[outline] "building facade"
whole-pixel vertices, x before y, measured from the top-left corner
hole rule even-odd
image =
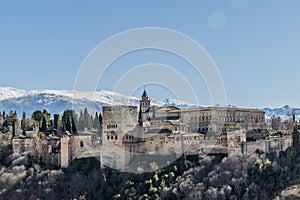
[[[146,91],[144,91],[140,100],[139,113],[136,106],[107,106],[103,107],[103,126],[102,147],[103,151],[101,152],[104,163],[112,167],[120,166],[124,166],[137,154],[158,154],[162,155],[179,154],[186,152],[190,154],[196,154],[200,152],[217,152],[228,153],[228,148],[241,150],[240,145],[246,141],[247,132],[251,132],[262,133],[265,128],[265,112],[256,109],[240,108],[208,107],[181,109],[173,106],[159,107],[155,106],[151,106],[151,101]]]

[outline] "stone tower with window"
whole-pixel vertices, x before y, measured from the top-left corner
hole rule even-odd
[[[100,155],[101,164],[108,166],[115,169],[124,169],[125,157],[123,143],[123,137],[127,132],[132,130],[138,123],[137,117],[138,115],[137,110],[137,106],[117,105],[111,106],[102,106],[102,114],[103,118],[102,122],[103,126],[102,143]]]
[[[143,126],[143,121],[149,120],[147,118],[148,114],[147,113],[150,107],[150,98],[149,98],[147,93],[145,89],[144,90],[144,91],[141,97],[140,102],[139,119],[139,125],[142,126]]]

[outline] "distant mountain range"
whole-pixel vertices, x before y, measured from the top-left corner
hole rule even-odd
[[[55,113],[62,114],[65,109],[83,110],[86,106],[90,112],[101,112],[102,106],[109,105],[139,105],[139,97],[128,96],[118,93],[104,90],[87,92],[68,90],[25,90],[8,87],[0,87],[0,110],[10,111],[11,110],[17,110],[19,118],[24,110],[29,117],[35,110],[47,109],[53,114]],[[263,108],[259,109],[266,112],[266,118],[269,119],[272,115],[279,116],[284,120],[291,116],[294,111],[298,121],[300,118],[300,108],[292,108],[287,105],[280,108]],[[201,107],[194,104],[179,100],[169,99],[151,99],[151,105],[164,106],[175,106],[181,108]],[[230,105],[227,107],[235,107],[237,106]]]
[[[292,118],[292,114],[295,113],[296,119],[298,122],[300,119],[300,108],[293,108],[288,105],[286,105],[280,108],[266,108],[260,109],[266,113],[266,118],[269,118],[274,115],[276,116],[280,116],[282,120],[286,120],[288,118]]]
[[[0,87],[0,111],[5,110],[5,111],[16,110],[20,117],[24,110],[29,117],[35,110],[39,110],[46,109],[53,114],[55,113],[62,114],[65,109],[73,109],[77,111],[83,110],[86,106],[91,113],[96,112],[101,112],[102,106],[109,105],[139,105],[139,99],[138,97],[122,95],[122,94],[114,92],[104,90],[87,92],[67,90],[25,90],[8,87]],[[196,105],[183,101],[179,100],[167,99],[151,99],[151,105],[164,106],[175,106],[181,108],[197,107]]]

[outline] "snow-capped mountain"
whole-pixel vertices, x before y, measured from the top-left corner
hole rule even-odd
[[[300,108],[293,108],[288,105],[286,105],[280,108],[264,108],[260,110],[262,110],[266,113],[266,117],[267,119],[272,117],[273,115],[276,116],[280,116],[282,120],[283,121],[284,121],[289,118],[292,118],[292,114],[295,113],[296,119],[298,122],[300,119]]]
[[[77,111],[82,110],[86,107],[92,113],[96,112],[101,112],[102,106],[107,105],[139,105],[139,98],[132,96],[128,96],[118,93],[104,90],[87,92],[83,91],[63,90],[24,90],[8,87],[0,87],[0,111],[5,110],[5,111],[16,110],[20,117],[24,110],[29,116],[36,110],[41,110],[46,109],[52,113],[57,113],[62,114],[65,109],[73,109]],[[196,105],[186,102],[179,100],[166,99],[162,100],[151,99],[151,104],[159,106],[174,106],[182,108],[196,107]]]
[[[20,116],[24,110],[29,116],[36,110],[48,109],[52,114],[55,113],[62,114],[65,109],[83,110],[86,106],[91,113],[96,112],[101,112],[102,106],[107,105],[139,105],[139,97],[128,96],[118,93],[104,90],[87,92],[68,90],[25,90],[8,87],[0,87],[0,111],[4,110],[6,111],[15,110],[18,112],[18,116]],[[296,114],[296,119],[300,121],[300,108],[292,108],[287,105],[280,108],[261,108],[262,111],[266,112],[266,120],[270,119],[272,115],[280,116],[282,120],[290,118],[293,112]],[[179,100],[169,99],[151,99],[151,105],[162,106],[175,106],[181,108],[200,107],[194,104]],[[228,105],[228,107],[237,107],[233,105]]]
[[[21,90],[22,89],[17,89],[10,87],[0,87],[0,101],[6,99],[12,98],[16,98],[26,96],[32,93],[31,91]]]

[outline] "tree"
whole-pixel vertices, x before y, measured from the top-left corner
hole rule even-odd
[[[73,115],[72,116],[71,120],[72,126],[72,133],[77,133],[77,131],[75,119]]]
[[[38,128],[40,131],[41,123],[42,119],[43,121],[43,116],[44,116],[42,112],[39,110],[35,110],[37,111],[34,111],[32,115],[32,119],[36,121],[38,124]]]
[[[300,144],[299,139],[299,132],[298,132],[296,127],[295,127],[292,135],[293,141],[293,147],[298,149],[299,147],[299,142]]]
[[[102,122],[103,118],[102,120],[102,114],[100,112],[99,117],[100,126],[102,129]]]
[[[77,127],[79,131],[80,130],[84,130],[84,124],[85,124],[82,110],[81,109],[80,114]]]
[[[65,110],[62,117],[63,131],[68,131],[72,133],[76,133],[77,131],[76,125],[77,117],[77,116],[74,110]]]
[[[16,125],[18,121],[17,116],[17,115],[16,111],[11,111],[6,117],[4,123],[3,122],[3,127],[5,130],[9,130],[10,126],[12,129],[12,137],[15,137],[16,131]]]
[[[50,113],[48,110],[44,109],[43,112],[44,117],[45,116],[47,121],[51,120],[50,119],[51,114]]]
[[[98,114],[97,111],[93,120],[93,127],[94,129],[98,129],[98,131],[100,127],[100,123]]]
[[[84,127],[88,129],[89,131],[92,127],[92,121],[87,109],[86,107],[84,110],[83,117],[84,115]]]
[[[26,114],[23,110],[22,116],[21,125],[21,129],[24,130],[26,129],[26,121],[25,123],[26,118]]]
[[[90,119],[91,125],[91,129],[94,128],[94,120],[92,114],[90,114]]]
[[[54,129],[58,129],[59,115],[58,114],[54,114],[54,120],[53,127]]]
[[[41,131],[44,132],[47,130],[47,123],[46,118],[44,115],[42,121]]]
[[[293,108],[292,117],[293,122],[295,125],[296,120],[295,111]]]

